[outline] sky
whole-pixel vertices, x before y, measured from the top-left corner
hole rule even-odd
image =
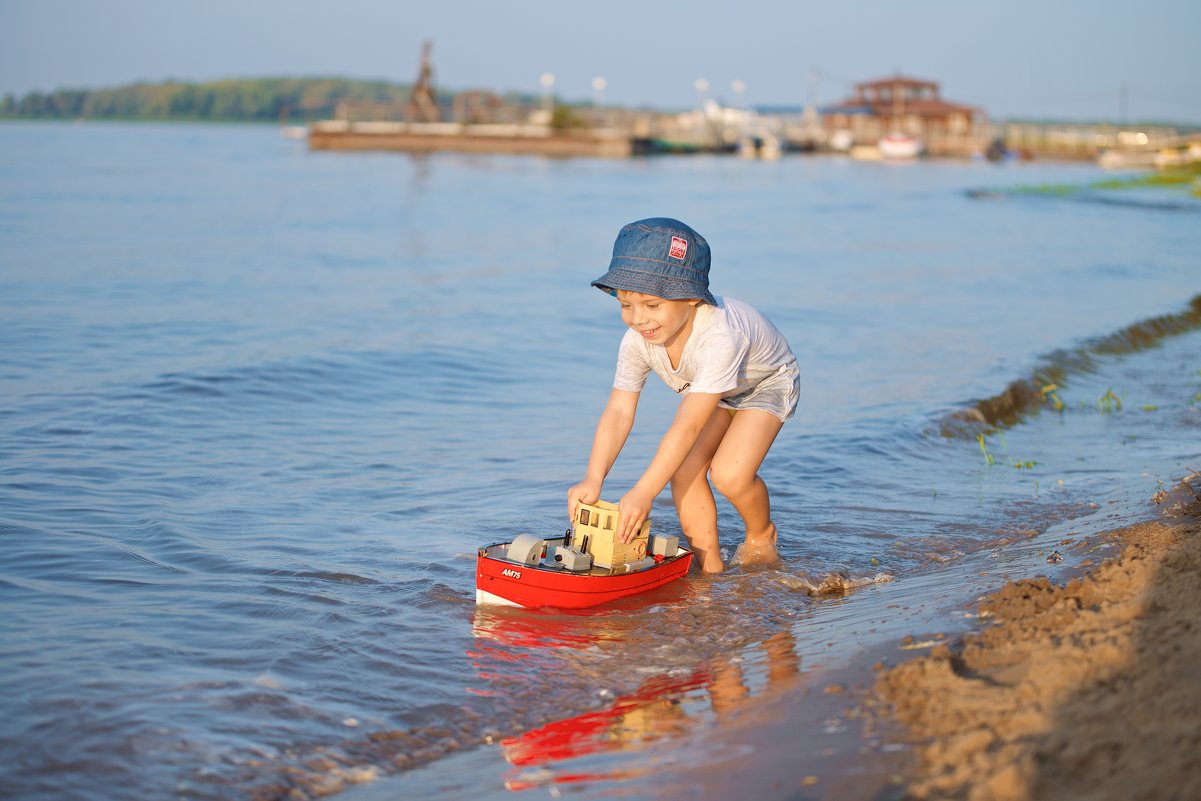
[[[1201,0],[888,0],[732,0],[425,0],[0,0],[0,95],[70,88],[112,87],[134,82],[280,76],[334,76],[412,82],[418,73],[422,41],[431,40],[435,85],[445,91],[472,88],[540,94],[544,74],[553,76],[553,92],[564,100],[671,109],[694,108],[705,95],[721,102],[754,105],[825,104],[848,97],[855,82],[901,74],[940,82],[943,99],[979,106],[995,119],[1028,118],[1128,121],[1153,119],[1201,124]],[[708,83],[707,92],[697,92],[698,78]],[[592,86],[597,77],[605,81],[600,93]]]

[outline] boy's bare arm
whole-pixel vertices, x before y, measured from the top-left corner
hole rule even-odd
[[[625,443],[632,428],[640,393],[613,389],[598,422],[584,480],[572,487],[568,494],[569,517],[574,519],[577,503],[593,503],[599,499],[603,483]]]
[[[618,535],[622,542],[630,542],[649,515],[652,501],[667,484],[686,459],[717,406],[720,396],[715,394],[689,393],[682,400],[671,425],[663,437],[650,465],[631,491],[621,498]]]

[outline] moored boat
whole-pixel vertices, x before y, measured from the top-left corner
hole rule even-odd
[[[897,133],[890,133],[881,138],[877,143],[877,147],[882,158],[889,159],[911,159],[916,157],[922,152],[923,146],[921,140],[915,137]]]

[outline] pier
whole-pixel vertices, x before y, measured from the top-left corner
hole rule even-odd
[[[312,150],[487,153],[574,157],[619,158],[650,154],[738,153],[746,138],[735,125],[726,130],[691,125],[700,114],[658,115],[652,119],[644,112],[613,127],[557,129],[538,123],[426,123],[367,120],[328,120],[311,123],[305,132]],[[930,131],[923,139],[927,157],[971,158],[984,154],[992,142],[1002,142],[1007,150],[1024,158],[1086,161],[1099,160],[1104,167],[1164,167],[1165,150],[1187,152],[1188,144],[1200,141],[1197,134],[1185,136],[1170,128],[1125,128],[1109,124],[983,123],[967,131],[938,134]],[[787,115],[760,114],[755,117],[756,143],[773,136],[779,141],[779,152],[849,153],[874,147],[879,130],[861,128],[857,135],[846,138],[840,148],[830,129],[812,130]]]
[[[412,109],[382,104],[340,104],[333,119],[314,122],[301,129],[290,125],[288,135],[306,136],[312,150],[492,153],[562,157],[625,158],[638,155],[716,153],[771,159],[789,151],[843,154],[858,158],[882,158],[877,146],[885,136],[899,134],[913,139],[925,157],[970,158],[1000,153],[1025,159],[1100,161],[1104,167],[1155,168],[1166,159],[1193,158],[1188,145],[1197,142],[1197,133],[1182,136],[1175,128],[1097,124],[995,122],[976,107],[946,102],[937,97],[937,83],[896,78],[863,84],[859,96],[824,109],[756,109],[721,106],[709,100],[702,108],[673,112],[588,105],[527,105],[477,91],[460,93],[442,108],[430,108],[422,120]],[[896,97],[916,92],[925,93],[899,102]]]
[[[858,83],[849,97],[831,104],[759,108],[723,105],[703,96],[699,107],[678,112],[603,106],[603,78],[593,82],[598,94],[593,103],[559,104],[553,95],[554,75],[542,74],[543,96],[503,96],[481,89],[439,94],[432,84],[431,42],[423,45],[418,73],[406,103],[338,102],[332,119],[310,123],[307,129],[290,126],[284,135],[307,139],[312,150],[488,153],[572,157],[622,158],[654,154],[722,153],[769,160],[791,151],[844,154],[856,159],[893,160],[926,157],[1013,159],[1099,160],[1106,167],[1151,166],[1195,158],[1194,139],[1179,142],[1175,129],[1086,124],[995,122],[978,106],[942,98],[939,82],[898,74]]]
[[[607,130],[557,130],[546,125],[516,124],[407,123],[403,122],[331,120],[313,123],[309,128],[309,148],[316,150],[384,150],[410,152],[446,151],[477,153],[527,154],[557,157],[585,157],[622,158],[634,154],[634,139],[629,135]]]

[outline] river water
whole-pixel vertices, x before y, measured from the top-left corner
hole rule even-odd
[[[267,128],[183,125],[0,125],[0,648],[2,795],[19,799],[298,798],[340,791],[403,798],[432,767],[459,774],[455,798],[570,782],[582,794],[628,784],[636,761],[718,724],[724,709],[899,635],[906,601],[932,596],[966,603],[982,589],[980,565],[1008,561],[1009,573],[1055,571],[1043,555],[1054,544],[1155,514],[1150,497],[1201,464],[1201,206],[1184,194],[991,194],[971,190],[1100,179],[1094,165],[937,162],[895,165],[796,155],[770,163],[709,156],[612,161],[495,156],[315,153]],[[619,226],[647,216],[678,216],[705,234],[714,249],[713,290],[759,306],[790,339],[802,367],[802,402],[764,463],[784,560],[777,568],[686,579],[647,598],[575,616],[475,608],[474,549],[521,532],[561,532],[566,488],[580,478],[623,330],[614,300],[587,286],[603,269]],[[650,457],[677,398],[653,383],[604,497],[618,499]],[[655,504],[655,530],[679,533],[668,492]],[[723,504],[720,517],[727,552],[741,541],[736,514]],[[865,586],[844,596],[811,593],[830,579]]]

